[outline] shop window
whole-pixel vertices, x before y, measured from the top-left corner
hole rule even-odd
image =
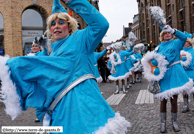
[[[43,35],[44,32],[46,28],[44,22],[45,22],[42,17],[41,14],[33,9],[28,9],[24,11],[22,15],[22,30],[23,46],[23,51],[24,55],[25,55],[31,52],[32,43],[35,37],[35,36],[39,36]]]

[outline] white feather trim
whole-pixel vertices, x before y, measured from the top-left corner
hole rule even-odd
[[[95,131],[95,133],[93,134],[126,134],[127,132],[127,128],[131,126],[130,122],[127,121],[124,117],[120,116],[120,114],[119,113],[115,113],[115,117],[108,119],[108,121],[105,125],[104,127],[100,127],[99,130]]]
[[[101,83],[103,79],[102,78],[101,76],[97,78],[96,77],[97,83]]]
[[[166,59],[165,61],[165,57],[163,55],[153,52],[155,51],[149,52],[149,50],[145,56],[144,55],[144,60],[142,60],[142,62],[144,70],[144,77],[149,81],[157,81],[161,80],[164,76],[166,71],[167,71],[167,67],[166,67],[169,63]],[[151,73],[151,66],[149,62],[153,59],[155,59],[158,63],[158,67],[160,71],[160,74],[157,76],[155,76],[155,75]]]
[[[173,97],[173,95],[178,95],[180,93],[184,93],[182,94],[187,93],[188,94],[191,92],[189,90],[193,88],[193,80],[191,79],[189,79],[189,82],[188,82],[181,87],[173,88],[165,91],[161,93],[155,94],[154,97],[160,100],[166,99],[166,100],[170,98],[171,97]]]
[[[192,59],[192,57],[190,53],[183,50],[181,50],[181,55],[186,55],[187,60],[185,61],[179,60],[181,61],[181,65],[184,67],[188,67],[191,63]]]
[[[127,72],[125,75],[117,77],[114,77],[110,75],[109,74],[108,79],[113,81],[122,80],[129,77],[129,75],[133,75],[132,74],[131,72]]]
[[[4,97],[2,101],[5,105],[6,108],[5,109],[6,114],[10,115],[12,119],[13,120],[22,113],[22,109],[20,105],[20,99],[16,91],[16,87],[15,86],[10,78],[11,71],[8,72],[9,68],[9,67],[5,65],[7,61],[9,58],[9,56],[5,56],[5,57],[0,56],[0,78],[2,82],[2,84],[1,89],[2,89],[1,93],[3,94],[2,97]]]
[[[35,53],[30,53],[25,56],[35,56]]]
[[[194,94],[194,86],[193,88],[189,90],[189,95],[192,94]]]
[[[121,58],[120,60],[120,55],[118,53],[114,52],[110,54],[110,60],[112,65],[115,66],[122,63]],[[118,60],[116,63],[114,60],[114,55],[116,55]]]

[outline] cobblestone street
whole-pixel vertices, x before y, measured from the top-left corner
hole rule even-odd
[[[142,79],[144,80],[140,83],[133,84],[131,88],[126,90],[129,92],[124,96],[118,105],[110,105],[116,113],[117,111],[129,121],[131,122],[132,127],[128,129],[128,133],[126,134],[156,134],[160,133],[160,121],[159,110],[160,102],[156,99],[154,99],[154,103],[135,104],[139,94],[140,90],[145,90],[147,87],[148,82],[144,79]],[[25,111],[18,117],[13,121],[11,119],[8,115],[5,114],[4,109],[4,104],[0,102],[0,126],[40,126],[43,124],[39,123],[35,123],[34,121],[36,117],[35,114],[35,110],[32,108],[30,108],[26,111]],[[190,107],[191,111],[187,113],[181,113],[183,105],[183,102],[178,101],[178,122],[180,126],[181,130],[181,131],[176,134],[193,134],[194,132],[194,112],[192,111],[194,108],[194,102],[192,97],[190,97]],[[99,84],[99,85],[102,95],[106,100],[114,93],[115,89],[115,83],[113,82],[111,83],[103,83]],[[172,128],[171,121],[170,104],[168,101],[167,107],[168,105],[167,114],[167,133],[170,134],[175,134],[175,133]],[[182,98],[182,95],[178,97]]]

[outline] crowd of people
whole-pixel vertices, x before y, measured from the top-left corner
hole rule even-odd
[[[194,40],[192,34],[180,31],[172,28],[168,25],[163,26],[160,36],[161,44],[156,47],[154,51],[148,52],[143,56],[145,49],[143,44],[134,44],[135,38],[129,32],[129,44],[126,46],[126,39],[115,42],[108,46],[101,52],[95,52],[95,50],[108,30],[109,24],[102,14],[98,11],[86,0],[62,0],[84,19],[88,25],[84,30],[77,30],[77,21],[68,14],[65,8],[61,5],[59,0],[53,0],[52,14],[47,20],[47,29],[45,33],[46,37],[36,37],[33,43],[32,48],[33,53],[24,56],[11,58],[7,57],[0,57],[0,77],[2,81],[2,93],[1,98],[6,107],[6,113],[14,119],[21,114],[22,110],[27,110],[27,107],[32,107],[36,109],[37,118],[42,122],[44,126],[63,126],[63,133],[68,133],[73,134],[78,133],[91,134],[89,133],[102,134],[123,134],[127,132],[127,128],[130,127],[130,122],[128,121],[118,113],[115,113],[102,96],[97,83],[110,81],[115,82],[116,88],[114,94],[120,93],[119,82],[121,80],[123,93],[126,93],[125,80],[127,80],[127,88],[129,88],[136,82],[141,82],[142,76],[142,72],[144,72],[144,77],[150,82],[148,87],[150,92],[154,93],[155,97],[161,101],[160,106],[161,127],[160,132],[166,132],[166,109],[167,101],[170,100],[171,106],[172,125],[175,132],[181,131],[177,122],[177,114],[178,110],[177,102],[178,94],[182,93],[184,98],[184,108],[182,112],[185,113],[189,111],[188,96],[194,93],[193,83],[194,73],[194,55],[193,46]],[[114,50],[109,57],[105,56],[110,49]],[[94,11],[95,15],[91,14],[90,11]],[[173,40],[173,36],[179,39]],[[82,9],[89,9],[83,11]]]

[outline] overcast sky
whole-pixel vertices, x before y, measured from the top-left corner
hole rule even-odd
[[[99,5],[100,11],[105,17],[108,21],[110,26],[108,31],[106,35],[103,39],[103,42],[108,42],[115,41],[123,36],[123,25],[126,27],[128,27],[128,23],[131,22],[133,22],[133,16],[136,14],[138,14],[138,5],[137,0],[99,0]]]

